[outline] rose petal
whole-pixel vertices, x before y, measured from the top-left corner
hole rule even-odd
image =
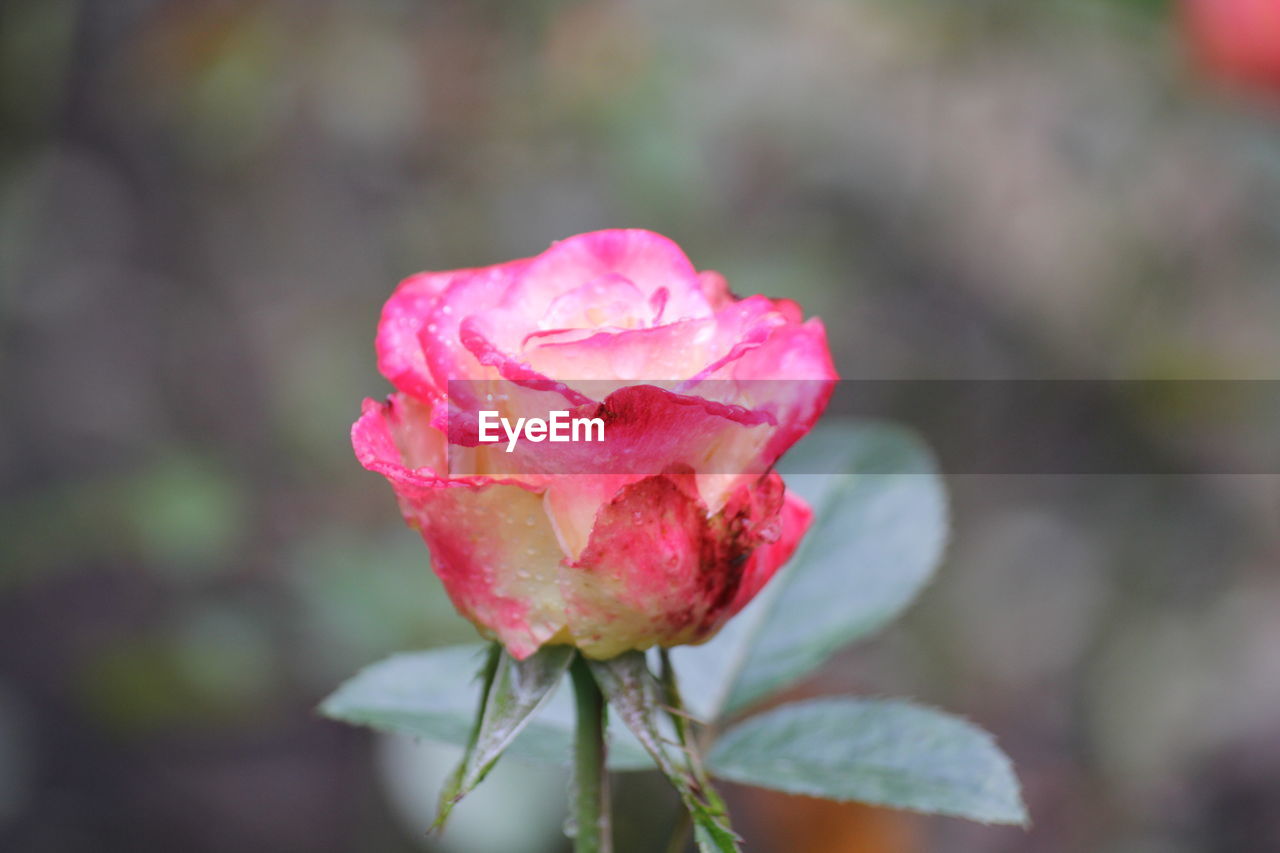
[[[523,660],[563,628],[564,609],[557,581],[562,554],[539,496],[517,486],[488,485],[438,490],[420,500],[401,502],[407,518],[418,527],[432,555],[431,565],[460,613],[498,639],[512,655]]]
[[[704,505],[673,477],[650,477],[624,487],[600,512],[582,558],[565,566],[561,575],[568,630],[577,646],[589,657],[605,659],[631,649],[698,642],[710,637],[748,598],[744,585],[754,594],[776,570],[788,548],[767,551],[758,564],[751,564],[752,553],[778,536],[777,519],[783,504],[783,487],[777,475],[770,475],[741,490],[722,512],[709,519]]]
[[[398,389],[426,401],[436,400],[443,390],[432,377],[418,336],[431,309],[440,295],[457,276],[468,271],[426,272],[409,277],[400,283],[383,308],[375,342],[379,371]]]
[[[645,478],[638,474],[587,474],[548,477],[544,500],[544,506],[563,551],[570,560],[577,559],[585,548],[601,508],[618,495],[623,488]]]
[[[763,344],[748,349],[713,373],[681,387],[683,392],[713,400],[729,401],[755,411],[767,414],[781,426],[763,452],[769,459],[777,459],[810,429],[825,409],[838,378],[826,340],[825,329],[820,320],[815,318],[799,325],[781,325],[772,329]]]
[[[469,318],[493,310],[528,264],[528,259],[460,272],[435,300],[419,331],[419,341],[436,386],[444,390],[450,380],[481,379],[494,375],[492,371],[486,370],[462,344],[460,337],[460,326]]]
[[[610,275],[621,276],[635,285],[648,300],[663,287],[668,291],[664,311],[667,321],[708,316],[710,308],[702,291],[696,271],[681,249],[669,239],[649,231],[638,229],[613,229],[581,234],[556,243],[534,260],[511,295],[511,304],[519,304],[528,316],[541,317],[553,300],[593,279]]]
[[[710,307],[716,311],[734,303],[736,298],[731,291],[725,277],[719,272],[708,270],[699,273],[699,285]]]
[[[629,386],[616,391],[597,407],[584,406],[571,411],[572,417],[600,417],[605,423],[604,442],[518,443],[516,451],[498,462],[502,470],[535,476],[547,488],[547,508],[566,554],[573,560],[583,551],[599,510],[625,486],[643,478],[669,472],[686,472],[694,475],[695,494],[714,513],[720,509],[729,493],[743,482],[754,482],[776,461],[766,455],[780,427],[765,414],[678,394],[651,385]]]
[[[571,386],[576,382],[611,383],[614,389],[636,381],[681,380],[693,375],[708,362],[707,347],[716,341],[714,319],[682,321],[658,327],[635,330],[615,330],[599,331],[584,337],[570,333],[559,336],[535,336],[527,341],[525,353],[528,364],[540,373],[568,381]]]
[[[537,490],[517,481],[475,477],[445,479],[439,473],[445,438],[427,424],[425,408],[404,396],[394,395],[385,405],[366,400],[362,416],[353,427],[352,438],[357,457],[366,468],[383,474],[393,486],[406,521],[419,530],[432,555],[431,565],[457,609],[486,634],[497,638],[515,657],[526,658],[564,626],[563,605],[558,586],[559,564],[563,556]]]
[[[589,397],[575,390],[567,383],[550,377],[535,369],[526,362],[500,349],[485,333],[485,326],[478,318],[470,317],[461,324],[460,338],[465,349],[470,352],[478,364],[495,369],[498,376],[522,387],[544,392],[554,392],[575,406],[592,401]],[[469,387],[464,383],[455,383],[455,392]],[[473,401],[478,406],[481,400],[471,401],[462,400],[459,405],[467,406]]]
[[[753,297],[727,307],[711,317],[680,321],[646,329],[601,331],[592,335],[536,336],[526,340],[524,353],[529,365],[540,373],[568,381],[613,381],[616,388],[633,381],[684,380],[702,378],[722,369],[750,349],[764,343],[772,330],[785,322],[765,297]]]
[[[799,497],[788,491],[784,495],[784,502],[778,516],[778,538],[774,541],[760,545],[752,554],[743,571],[743,576],[734,598],[727,609],[726,620],[736,614],[760,593],[777,572],[793,555],[809,526],[813,515],[811,508]]]
[[[555,298],[537,324],[543,330],[587,329],[602,327],[623,328],[646,327],[652,323],[654,313],[647,298],[629,279],[617,274],[609,274],[591,280]]]

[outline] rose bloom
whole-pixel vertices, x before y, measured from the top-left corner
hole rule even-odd
[[[402,282],[384,307],[376,341],[379,369],[397,389],[385,402],[367,400],[351,435],[360,464],[390,480],[406,520],[420,531],[431,553],[432,565],[458,611],[519,659],[546,644],[572,644],[594,659],[610,658],[628,650],[703,642],[754,597],[791,556],[809,523],[812,513],[771,468],[780,455],[808,431],[827,403],[836,377],[822,324],[788,300],[733,296],[719,273],[696,271],[677,245],[662,236],[642,230],[607,230],[561,240],[536,257],[483,268],[421,273]],[[505,439],[495,445],[478,444],[469,415],[477,407],[499,407],[512,417],[558,409],[607,422],[606,444],[521,444],[521,454],[505,454]]]
[[[1280,92],[1280,0],[1182,0],[1181,7],[1182,26],[1195,60],[1204,72],[1223,81],[1247,88]]]

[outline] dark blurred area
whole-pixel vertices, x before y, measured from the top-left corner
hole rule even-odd
[[[353,461],[346,435],[362,397],[386,393],[371,351],[378,310],[398,279],[416,270],[480,265],[538,252],[556,238],[604,227],[648,227],[676,239],[699,267],[722,270],[738,292],[792,297],[825,319],[842,376],[858,379],[1280,379],[1280,13],[1270,0],[1026,2],[1022,0],[794,0],[787,2],[410,2],[406,0],[2,0],[0,25],[0,849],[22,853],[101,851],[562,851],[563,773],[506,761],[441,840],[425,837],[434,791],[454,754],[321,721],[311,709],[343,676],[393,651],[474,638],[444,600],[415,533],[401,526],[389,489]],[[897,628],[842,655],[799,691],[906,695],[956,711],[992,730],[1020,769],[1035,825],[1027,832],[732,789],[732,804],[751,851],[974,851],[1280,851],[1280,479],[1233,465],[1241,448],[1274,447],[1280,413],[1205,424],[1205,402],[1187,391],[1131,416],[1156,453],[1178,453],[1180,476],[951,476],[954,538],[939,580]],[[617,822],[622,852],[662,850],[675,807],[656,778],[620,779]]]

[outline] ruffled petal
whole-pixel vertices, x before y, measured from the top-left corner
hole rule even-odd
[[[727,401],[766,414],[780,426],[762,454],[774,461],[809,431],[826,408],[838,378],[827,343],[824,326],[816,317],[802,324],[784,324],[772,329],[763,344],[748,349],[720,369],[682,387],[684,392],[714,400]]]
[[[582,234],[557,242],[533,261],[517,288],[513,289],[510,304],[519,304],[527,316],[542,317],[555,299],[593,279],[614,275],[627,279],[649,300],[663,288],[667,290],[663,312],[666,322],[710,315],[710,309],[701,287],[696,270],[680,248],[671,240],[655,233],[639,229],[613,229]]]
[[[591,280],[555,298],[538,322],[539,329],[546,330],[589,329],[602,327],[624,329],[650,326],[657,312],[647,297],[629,279],[617,274],[609,274]]]
[[[436,383],[429,370],[419,335],[433,306],[440,295],[457,276],[467,272],[425,272],[410,277],[401,282],[383,308],[375,342],[379,371],[398,389],[425,401],[435,401],[445,390]]]
[[[525,340],[525,356],[529,365],[541,373],[568,381],[613,381],[616,387],[636,381],[694,380],[709,376],[739,358],[750,349],[763,344],[774,329],[786,322],[765,297],[752,297],[727,307],[710,317],[678,321],[651,328],[628,330],[603,330],[587,336],[573,333],[533,336]]]
[[[482,379],[493,375],[493,371],[486,370],[462,343],[459,329],[467,319],[491,311],[500,302],[528,264],[528,259],[504,264],[460,272],[437,297],[419,329],[419,339],[432,377],[437,387],[445,390],[449,381]]]
[[[707,351],[717,338],[714,319],[684,320],[658,327],[635,330],[603,330],[584,336],[573,332],[531,337],[526,343],[525,355],[530,366],[542,374],[573,382],[613,383],[614,389],[636,381],[682,380],[692,376],[706,364]]]
[[[565,397],[577,403],[586,402],[591,398],[572,392],[566,384],[539,371],[517,356],[503,350],[487,335],[483,322],[473,317],[465,320],[460,329],[460,338],[463,345],[481,365],[495,368],[499,376],[512,382],[529,386],[563,391]]]

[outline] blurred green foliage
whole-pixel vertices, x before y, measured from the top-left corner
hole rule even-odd
[[[676,238],[699,267],[722,270],[738,292],[793,297],[824,319],[841,374],[850,377],[1275,378],[1280,362],[1280,128],[1270,99],[1220,93],[1186,62],[1172,0],[1073,2],[817,0],[772,3],[579,0],[536,4],[330,0],[10,0],[0,5],[0,713],[0,848],[17,851],[276,850],[407,851],[431,844],[388,803],[389,750],[312,715],[315,702],[350,671],[395,651],[475,639],[451,609],[416,534],[400,526],[390,490],[352,460],[346,433],[363,397],[386,394],[370,345],[381,304],[401,276],[526,256],[571,233],[607,226],[647,226]],[[828,664],[800,691],[908,695],[962,712],[993,731],[1027,777],[1034,827],[1027,836],[894,816],[921,851],[1280,850],[1276,607],[1277,493],[1274,477],[952,479],[955,538],[938,582],[898,629]],[[1229,466],[1236,450],[1273,442],[1279,415],[1243,401],[1237,418],[1181,417],[1216,401],[1160,398],[1131,415],[1153,447],[1207,473]],[[734,794],[754,849],[793,850],[781,818],[802,806],[762,804]],[[626,850],[652,850],[651,789],[618,815]],[[857,827],[832,819],[827,838],[853,838]]]

